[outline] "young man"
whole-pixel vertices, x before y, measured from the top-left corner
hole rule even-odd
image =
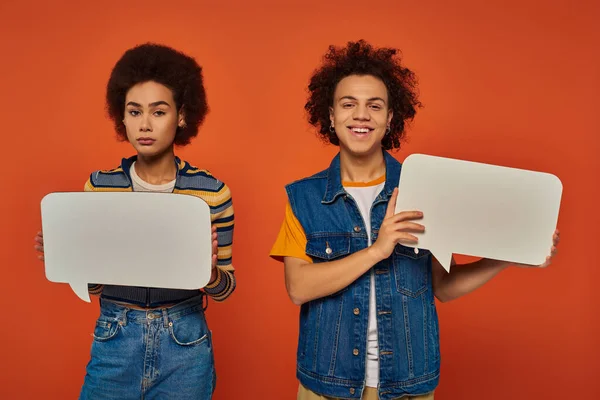
[[[505,262],[486,259],[446,272],[427,250],[417,252],[401,244],[419,242],[414,234],[425,229],[418,221],[423,215],[417,211],[405,211],[394,215],[401,166],[386,150],[399,148],[406,122],[413,118],[419,104],[414,73],[402,65],[395,49],[375,48],[361,40],[341,49],[330,47],[323,64],[312,76],[309,87],[309,99],[306,105],[310,123],[318,127],[320,135],[331,144],[339,145],[340,150],[328,169],[286,186],[288,200],[285,219],[270,256],[284,261],[286,286],[292,302],[301,306],[297,366],[297,376],[300,381],[298,400],[347,398],[380,399],[431,399],[438,383],[440,363],[438,322],[434,298],[449,301],[475,290],[508,266]],[[553,245],[545,265],[549,263],[556,250]],[[558,244],[558,232],[554,237],[554,244]]]
[[[174,147],[186,145],[195,137],[208,111],[201,68],[193,58],[166,46],[146,44],[128,50],[114,66],[107,86],[106,99],[108,111],[120,139],[129,141],[136,155],[122,160],[118,168],[93,172],[84,187],[84,191],[161,192],[198,196],[209,204],[213,229],[213,269],[210,283],[202,290],[184,290],[106,285],[90,285],[90,293],[100,295],[100,314],[94,331],[91,355],[80,399],[211,399],[216,380],[211,335],[205,318],[203,301],[207,295],[217,301],[225,300],[235,290],[235,279],[231,262],[234,216],[230,189],[207,171],[195,167],[175,156]],[[43,252],[43,237],[41,231],[36,238],[38,251]],[[132,252],[143,252],[144,248],[131,248]]]

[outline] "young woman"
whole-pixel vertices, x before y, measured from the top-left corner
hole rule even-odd
[[[209,203],[213,228],[213,268],[210,283],[202,290],[183,290],[105,285],[89,285],[90,293],[100,295],[100,314],[95,327],[91,355],[80,399],[211,399],[216,382],[211,337],[204,315],[204,297],[208,296],[217,301],[225,300],[235,289],[234,270],[231,263],[234,216],[230,192],[227,186],[207,171],[196,168],[175,156],[174,147],[187,145],[196,134],[208,111],[201,68],[194,59],[169,47],[153,44],[144,44],[126,51],[114,67],[107,85],[106,96],[107,109],[120,139],[129,141],[137,155],[122,160],[117,168],[93,172],[84,187],[84,191],[165,192],[197,196]],[[43,237],[41,231],[36,238],[36,249],[43,253]],[[131,248],[135,252],[144,252],[143,248]]]

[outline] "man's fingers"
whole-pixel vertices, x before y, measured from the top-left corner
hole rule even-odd
[[[393,216],[389,219],[390,223],[396,223],[404,221],[414,220],[423,218],[423,213],[419,211],[403,211]]]
[[[540,266],[541,268],[545,268],[550,265],[551,261],[551,257],[547,255],[545,263]]]
[[[396,243],[408,243],[413,244],[418,243],[418,238],[415,236],[408,233],[402,232],[397,238]]]
[[[394,221],[394,218],[387,223],[385,228],[380,231],[380,234],[385,231],[390,232],[406,232],[406,231],[410,232],[425,233],[425,226],[414,222],[410,222],[399,220]],[[398,216],[394,216],[395,219]]]
[[[389,201],[388,204],[386,211],[385,218],[388,218],[394,215],[395,211],[396,203],[398,192],[398,188],[395,188]]]
[[[392,226],[393,229],[397,231],[404,231],[417,232],[421,233],[425,232],[425,228],[423,225],[416,223],[410,222],[406,222],[402,221]]]
[[[45,259],[44,254],[43,237],[43,233],[42,231],[38,231],[34,240],[37,244],[34,246],[35,250],[36,250],[41,253],[37,257],[40,261],[44,261]]]

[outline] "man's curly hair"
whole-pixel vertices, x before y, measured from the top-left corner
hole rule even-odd
[[[128,91],[137,84],[152,81],[162,84],[172,90],[176,108],[184,111],[186,126],[177,128],[174,144],[182,146],[188,144],[193,137],[197,136],[199,127],[203,122],[208,111],[205,89],[203,83],[202,69],[194,59],[172,48],[162,45],[150,43],[146,43],[127,50],[114,66],[106,88],[106,106],[109,117],[113,121],[119,140],[127,140],[126,128],[123,122],[125,107],[125,99]]]
[[[335,133],[330,131],[330,108],[333,104],[335,90],[340,80],[351,75],[370,75],[381,79],[387,88],[389,108],[394,113],[390,125],[390,132],[382,139],[382,147],[387,150],[400,148],[400,140],[405,136],[405,124],[414,118],[417,108],[422,106],[418,99],[417,78],[413,72],[401,64],[401,58],[398,50],[390,48],[375,48],[363,40],[356,42],[348,42],[347,46],[342,48],[331,46],[323,58],[323,65],[313,73],[308,87],[309,91],[309,97],[305,106],[310,124],[319,128],[319,134],[325,141],[335,145],[339,145],[339,140]]]

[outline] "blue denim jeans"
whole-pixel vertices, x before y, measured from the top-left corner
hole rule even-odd
[[[145,400],[157,399],[200,400],[211,399],[215,387],[216,379],[211,337],[203,312],[202,296],[197,296],[169,308],[155,309],[146,311],[131,309],[113,302],[101,299],[100,315],[96,324],[91,352],[91,359],[87,365],[85,378],[80,396],[82,400],[94,399]]]

